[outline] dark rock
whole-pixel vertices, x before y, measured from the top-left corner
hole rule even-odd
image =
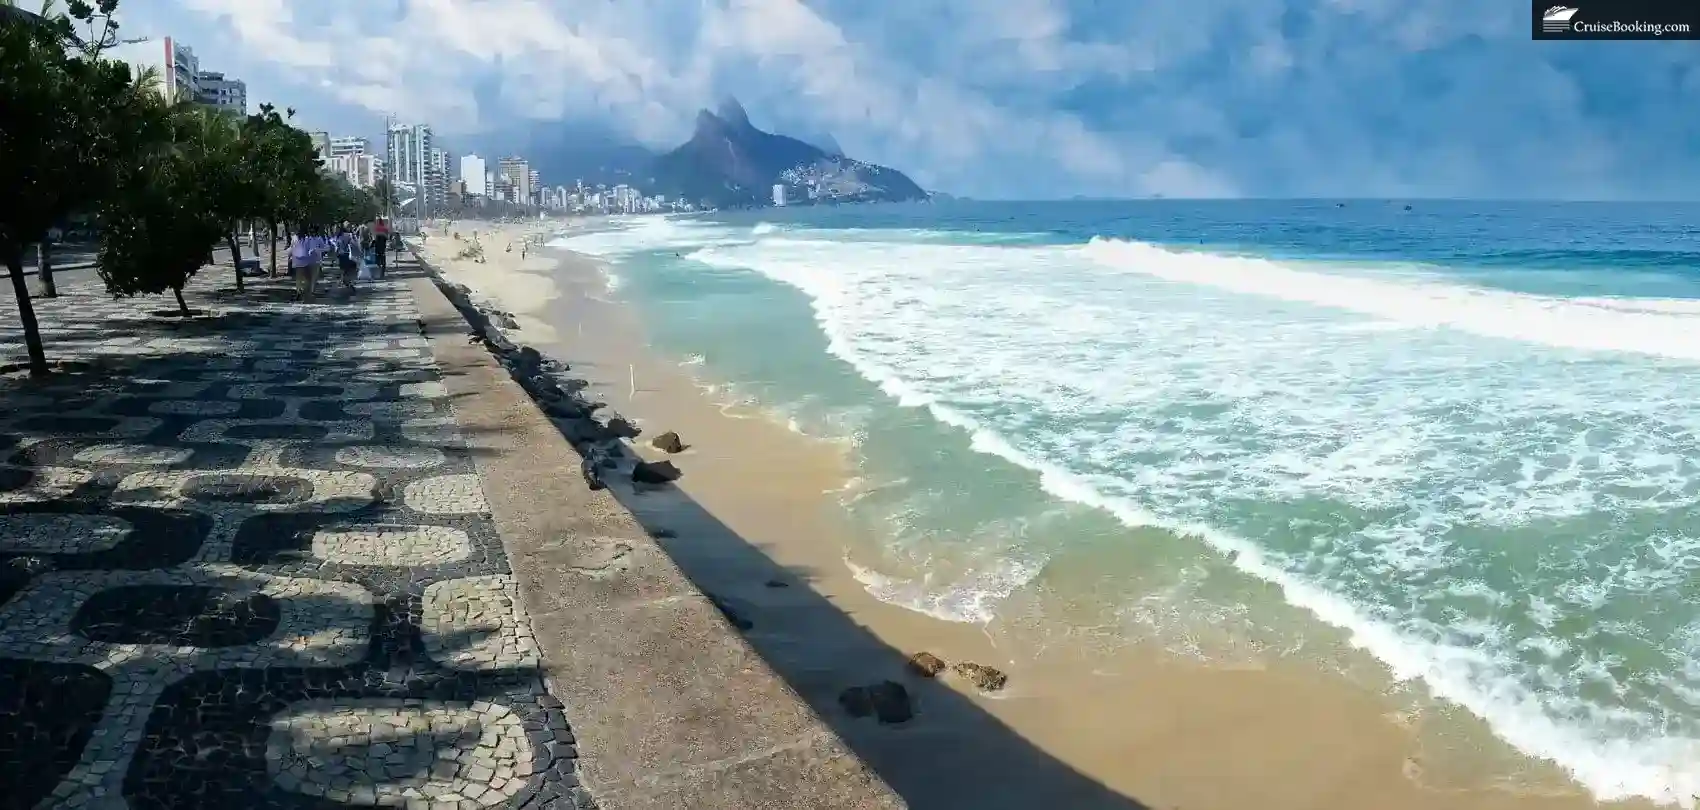
[[[681,477],[682,472],[669,461],[649,462],[640,461],[634,467],[631,474],[632,481],[645,484],[664,484],[672,482]]]
[[[790,583],[777,579],[770,579],[765,584],[766,587],[771,588],[788,588]]]
[[[947,668],[946,662],[929,652],[920,652],[910,657],[907,662],[907,667],[914,673],[922,677],[931,678],[935,677]]]
[[[610,438],[602,424],[587,418],[570,420],[558,424],[566,438],[575,445],[591,444],[604,441]]]
[[[537,350],[529,346],[521,346],[515,353],[516,368],[526,377],[535,376],[541,368],[542,357]]]
[[[504,312],[497,314],[498,322],[504,329],[513,330],[517,330],[521,328],[513,315]]]
[[[687,447],[676,432],[669,431],[655,437],[651,442],[652,446],[667,453],[679,453],[684,451]]]
[[[659,539],[669,539],[678,537],[677,533],[669,529],[657,527],[649,530],[648,533],[651,537]]]
[[[585,458],[581,463],[581,474],[586,485],[592,491],[606,489],[606,483],[602,480],[600,472],[590,458]]]
[[[604,423],[605,429],[615,436],[629,439],[638,437],[642,431],[624,417],[613,413]]]
[[[542,396],[553,398],[565,397],[565,393],[553,378],[543,373],[530,378],[530,390]]]
[[[740,631],[752,629],[754,625],[751,621],[743,617],[732,608],[728,603],[716,596],[710,594],[708,597],[712,604],[717,608],[730,624]]]
[[[560,399],[543,404],[544,411],[551,416],[564,419],[588,419],[590,413],[577,404],[565,399]]]
[[[906,722],[913,718],[914,712],[912,701],[905,687],[899,683],[887,680],[877,684],[853,687],[845,690],[839,695],[839,704],[853,717],[861,718],[874,715],[880,724],[897,724]]]
[[[951,667],[953,673],[967,680],[981,691],[990,692],[1001,690],[1006,685],[1008,677],[1005,673],[995,668],[970,662],[959,662]]]

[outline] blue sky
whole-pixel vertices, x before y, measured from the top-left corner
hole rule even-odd
[[[352,134],[377,133],[385,112],[429,123],[463,149],[480,147],[482,134],[557,121],[604,124],[650,146],[668,147],[687,138],[695,110],[728,93],[740,98],[758,126],[798,135],[829,133],[853,156],[901,168],[929,188],[985,197],[1123,196],[1421,196],[1600,199],[1700,199],[1700,46],[1693,42],[1532,42],[1524,4],[1473,0],[438,0],[122,0],[126,34],[171,34],[194,48],[204,65],[248,80],[251,98],[296,107],[305,126]]]

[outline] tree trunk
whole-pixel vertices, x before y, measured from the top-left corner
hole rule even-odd
[[[191,312],[184,299],[182,293],[182,287],[178,286],[171,288],[178,304],[182,317],[187,318],[191,316]]]
[[[227,245],[231,253],[235,275],[236,288],[239,292],[245,290],[241,264],[242,257],[241,255],[240,244],[235,233],[233,231],[227,238]]]
[[[4,258],[17,302],[20,321],[22,326],[29,360],[29,370],[32,375],[41,376],[49,372],[37,321],[23,272],[22,261],[22,245],[7,244],[0,247],[4,252]]]
[[[57,293],[52,268],[52,249],[49,241],[45,239],[37,245],[38,255],[38,286],[35,296],[49,298],[56,297]]]
[[[277,258],[278,250],[277,244],[278,240],[278,223],[274,220],[270,222],[270,238],[271,242],[270,251],[270,265],[269,276],[274,278],[277,276],[278,268]]]

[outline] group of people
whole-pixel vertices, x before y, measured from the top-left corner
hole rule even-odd
[[[387,221],[381,218],[372,223],[356,226],[344,221],[328,233],[324,226],[302,224],[291,241],[289,252],[289,267],[297,289],[298,300],[309,303],[316,296],[320,278],[329,276],[325,266],[334,259],[342,288],[351,294],[364,264],[372,279],[382,278],[387,267],[389,228]]]

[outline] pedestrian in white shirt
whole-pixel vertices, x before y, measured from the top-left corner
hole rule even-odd
[[[310,303],[314,296],[319,273],[327,246],[325,238],[317,233],[317,228],[301,225],[291,246],[289,260],[291,272],[294,277],[298,294],[298,300],[304,303]]]

